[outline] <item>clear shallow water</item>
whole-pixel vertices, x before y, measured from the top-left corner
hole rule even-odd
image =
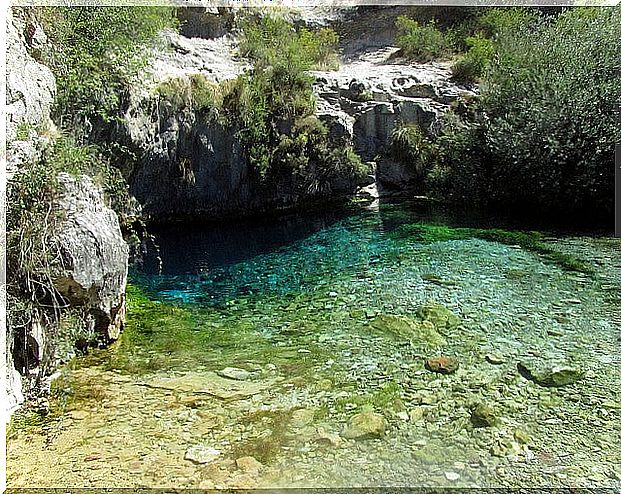
[[[545,219],[531,220],[520,223],[504,218],[477,215],[463,211],[447,211],[427,205],[384,203],[371,209],[353,209],[302,215],[289,215],[265,219],[245,220],[239,223],[185,224],[161,227],[153,232],[159,248],[157,260],[153,254],[145,260],[143,266],[133,270],[132,278],[152,296],[164,301],[218,306],[238,296],[266,294],[284,295],[309,290],[337,273],[354,272],[381,261],[382,257],[397,256],[404,243],[390,235],[404,225],[419,222],[459,227],[528,229],[545,227]]]
[[[133,279],[156,303],[130,298],[128,327],[119,345],[86,358],[70,372],[76,399],[51,433],[9,442],[10,484],[117,486],[141,485],[213,488],[391,486],[619,487],[621,457],[618,406],[621,386],[619,284],[621,269],[618,240],[575,237],[554,239],[556,249],[592,260],[597,272],[590,276],[569,272],[520,247],[472,238],[422,243],[403,234],[402,225],[428,220],[463,226],[480,226],[482,221],[387,205],[375,210],[325,216],[275,220],[253,226],[211,226],[203,230],[174,229],[158,233],[162,249],[163,272],[134,272]],[[420,307],[437,302],[461,319],[459,326],[438,328],[443,341],[436,345],[377,325],[387,315],[419,321]],[[534,361],[545,364],[557,362],[577,366],[586,373],[583,379],[565,388],[543,388],[519,375],[517,362]],[[339,436],[354,414],[371,409],[385,417],[386,435],[380,439],[346,441]],[[442,355],[455,356],[461,364],[455,374],[443,376],[425,370],[425,359]],[[474,403],[490,404],[499,420],[493,427],[473,428],[470,416]],[[189,447],[215,448],[220,454],[211,463],[198,465],[185,459]],[[216,374],[228,366],[248,371],[248,380],[224,384]],[[245,471],[236,461],[250,455],[263,465],[254,473]],[[494,364],[487,360],[489,353],[499,358]],[[242,395],[228,396],[233,386]],[[49,450],[60,452],[51,462]]]

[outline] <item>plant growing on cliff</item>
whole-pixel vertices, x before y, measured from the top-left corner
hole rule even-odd
[[[58,88],[56,107],[56,118],[77,128],[85,126],[88,131],[94,120],[107,122],[119,117],[119,110],[128,82],[143,70],[147,62],[146,47],[163,28],[175,25],[174,9],[170,7],[48,7],[35,10],[36,17],[40,20],[55,49],[44,53],[44,60],[52,69],[56,77]]]
[[[422,25],[417,21],[401,15],[396,21],[397,33],[396,44],[400,48],[403,55],[416,61],[421,62],[425,62],[449,56],[451,52],[450,42],[443,32],[437,28],[434,20],[429,21],[429,23]]]
[[[336,34],[329,30],[314,32],[304,29],[296,30],[287,20],[271,15],[260,17],[251,17],[242,22],[242,37],[240,43],[240,53],[252,60],[253,68],[227,85],[222,105],[225,122],[239,128],[239,134],[246,147],[250,161],[264,181],[275,181],[293,178],[310,192],[323,192],[335,176],[348,176],[356,180],[362,173],[362,164],[344,142],[329,142],[327,128],[314,116],[315,100],[312,89],[313,78],[307,73],[310,69],[324,66],[337,57],[333,48],[338,40]]]
[[[393,159],[405,165],[419,176],[423,181],[436,159],[437,151],[435,143],[430,140],[422,131],[418,125],[414,124],[400,124],[393,132],[391,138],[391,154]]]

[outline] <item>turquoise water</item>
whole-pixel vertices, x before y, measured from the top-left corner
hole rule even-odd
[[[408,240],[401,235],[394,235],[402,226],[419,222],[460,227],[517,227],[505,218],[496,218],[456,211],[448,212],[442,209],[406,203],[385,204],[367,209],[361,207],[338,210],[331,213],[280,216],[268,219],[198,225],[179,225],[155,230],[155,239],[159,246],[158,259],[152,253],[141,267],[134,269],[132,278],[153,297],[163,301],[208,306],[219,306],[239,296],[270,295],[287,295],[301,291],[310,292],[326,283],[330,278],[358,272],[371,266],[397,259],[403,250],[409,251]],[[542,225],[531,221],[516,226],[522,229]]]
[[[333,211],[329,214],[294,215],[226,224],[180,225],[155,230],[160,252],[132,270],[126,326],[119,342],[76,362],[69,371],[71,407],[52,433],[18,438],[9,443],[11,485],[161,486],[187,488],[328,487],[598,487],[621,488],[621,350],[621,242],[607,235],[554,231],[535,243],[488,228],[546,229],[546,225],[505,220],[411,204],[382,204]],[[522,365],[535,372],[569,367],[578,380],[553,388],[525,376]],[[348,436],[356,417],[376,413],[384,431],[361,439]],[[430,371],[426,361],[439,357],[456,359],[459,368],[447,375]],[[582,259],[587,272],[567,269],[567,259]],[[473,410],[489,410],[494,421],[473,420]],[[198,450],[210,457],[203,464],[186,458]],[[50,447],[63,453],[49,456]],[[446,227],[481,228],[474,231]],[[552,251],[569,257],[549,256]]]

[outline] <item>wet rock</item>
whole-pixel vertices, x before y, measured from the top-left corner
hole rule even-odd
[[[530,436],[524,431],[520,429],[516,429],[513,434],[515,440],[522,444],[527,444],[530,440]]]
[[[240,457],[240,458],[236,459],[237,468],[244,472],[249,473],[257,473],[263,468],[263,464],[251,456]]]
[[[419,421],[422,420],[425,411],[423,407],[418,407],[409,411],[409,420],[414,423]]]
[[[410,417],[408,413],[409,412],[403,411],[396,413],[396,416],[400,419],[404,421],[409,421]]]
[[[294,411],[291,416],[290,425],[295,428],[302,428],[312,423],[315,414],[315,410],[311,409],[300,409]]]
[[[425,368],[429,371],[447,375],[448,374],[453,374],[457,370],[459,366],[459,362],[456,358],[452,357],[440,356],[442,357],[436,357],[429,359],[425,362]]]
[[[441,304],[432,303],[430,304],[426,304],[420,307],[417,311],[417,315],[424,321],[430,322],[438,331],[449,330],[461,324],[461,319]]]
[[[72,410],[66,413],[67,417],[68,417],[75,420],[82,420],[86,418],[90,415],[89,412],[82,410]]]
[[[470,419],[474,427],[478,428],[485,427],[492,427],[497,423],[497,419],[495,415],[493,410],[487,405],[483,403],[477,403],[471,410],[471,414]]]
[[[442,286],[455,286],[457,283],[453,281],[445,279],[439,276],[432,273],[426,273],[421,275],[421,279],[427,282]]]
[[[371,327],[379,331],[390,334],[399,338],[404,338],[409,339],[413,342],[433,347],[438,346],[445,345],[446,341],[430,322],[414,320],[405,316],[393,315],[378,315],[371,323]]]
[[[519,373],[527,379],[531,380],[540,386],[549,387],[560,387],[572,384],[583,377],[584,371],[575,367],[567,365],[554,365],[550,366],[546,364],[541,364],[537,362],[519,362],[517,366]]]
[[[217,371],[217,375],[226,378],[230,379],[243,381],[249,379],[251,375],[251,373],[243,369],[231,367],[227,367],[219,371]]]
[[[157,377],[152,379],[146,380],[141,384],[152,388],[170,390],[170,391],[192,393],[197,394],[201,393],[225,400],[231,400],[243,398],[258,394],[272,385],[274,381],[251,382],[245,381],[235,381],[219,376],[213,372],[208,372],[202,373],[194,372],[183,375],[174,377]]]
[[[204,464],[209,463],[216,459],[220,455],[220,451],[213,448],[205,445],[200,444],[191,447],[186,450],[185,454],[184,459],[191,461],[198,464]]]
[[[459,479],[460,477],[460,475],[456,472],[448,471],[444,473],[444,474],[447,480],[451,481],[455,481]]]
[[[348,424],[341,434],[341,436],[347,439],[354,439],[358,440],[382,437],[385,433],[385,420],[382,415],[372,412],[364,412],[355,415],[351,418]]]
[[[312,440],[317,444],[325,445],[334,447],[338,447],[343,443],[342,439],[338,435],[334,433],[324,432],[318,432],[317,436]]]
[[[486,354],[485,357],[486,361],[494,365],[499,365],[505,362],[505,359],[501,356],[497,354]]]

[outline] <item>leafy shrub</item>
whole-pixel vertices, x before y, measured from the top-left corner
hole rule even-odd
[[[44,60],[52,69],[57,79],[58,93],[56,103],[56,119],[72,122],[76,127],[90,124],[92,119],[99,119],[105,122],[117,118],[127,82],[136,76],[145,68],[147,61],[145,48],[163,28],[175,25],[174,8],[168,7],[55,7],[37,8],[36,15],[41,22],[54,48],[45,53]]]
[[[492,39],[502,34],[503,31],[514,31],[524,28],[530,23],[536,21],[538,16],[534,10],[530,8],[518,7],[507,7],[503,8],[489,8],[484,10],[477,20],[477,31],[481,32],[488,38]]]
[[[362,166],[354,152],[343,147],[343,143],[329,142],[326,127],[314,116],[315,100],[312,88],[313,79],[307,71],[324,65],[337,57],[334,50],[337,40],[336,34],[329,30],[314,32],[303,29],[296,31],[290,23],[279,17],[268,15],[263,17],[251,17],[242,22],[242,37],[240,41],[240,53],[253,61],[253,68],[223,88],[222,116],[225,122],[238,128],[240,137],[245,144],[250,161],[264,182],[286,180],[293,177],[309,191],[313,193],[326,191],[334,178],[344,175],[355,178],[361,173]]]
[[[543,18],[529,29],[503,30],[497,39],[497,54],[486,73],[477,117],[460,139],[451,167],[451,176],[455,179],[454,194],[465,199],[475,197],[490,202],[527,207],[545,207],[550,210],[611,212],[613,205],[613,179],[614,143],[621,141],[621,125],[617,119],[618,103],[621,98],[621,76],[618,62],[621,58],[621,44],[617,38],[621,28],[621,12],[617,9],[571,9],[554,18]],[[470,183],[476,183],[475,191],[459,177],[468,177]]]
[[[423,133],[418,125],[414,124],[405,124],[396,128],[392,134],[392,144],[391,149],[393,158],[402,163],[410,165],[420,172],[427,168],[433,162],[435,153],[434,145]]]
[[[251,16],[242,22],[242,36],[239,49],[242,56],[249,58],[257,64],[276,67],[285,66],[291,71],[327,68],[338,69],[338,59],[336,55],[335,48],[338,42],[338,36],[333,30],[325,28],[313,31],[303,28],[296,31],[292,24],[285,19],[276,15]]]
[[[484,71],[491,61],[494,51],[494,45],[492,41],[478,32],[475,36],[466,37],[466,42],[469,49],[463,57],[455,63],[452,69],[453,76],[458,80],[472,82],[476,81],[483,75]]]
[[[431,21],[425,25],[420,25],[417,21],[401,15],[396,21],[397,33],[396,44],[401,50],[404,56],[408,57],[420,62],[425,62],[436,59],[447,57],[451,52],[451,48],[450,43],[446,36],[436,27],[435,21]]]

